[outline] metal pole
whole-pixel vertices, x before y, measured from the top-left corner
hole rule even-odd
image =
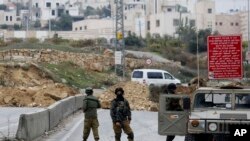
[[[51,27],[51,8],[49,8],[49,37],[50,39]]]
[[[247,17],[248,21],[248,51],[250,51],[250,36],[249,32],[250,34],[250,29],[249,18],[250,14],[249,13],[249,0],[248,1],[248,12],[247,10],[248,14],[248,19]]]
[[[199,47],[198,42],[199,44],[198,39],[198,28],[195,29],[197,29],[196,33],[197,31],[196,35],[196,39],[197,49],[197,54],[196,52],[197,58],[197,70],[198,82],[197,87],[199,88],[200,87],[199,80],[200,76],[199,63]],[[196,3],[196,25],[197,23],[197,14],[198,16],[197,9],[197,0]],[[197,25],[196,26],[197,28]]]

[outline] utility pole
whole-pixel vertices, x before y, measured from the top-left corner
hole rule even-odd
[[[125,49],[124,32],[124,5],[123,0],[115,0],[116,8],[116,29],[115,34],[116,32],[115,50],[115,54],[121,54],[120,57],[114,59],[121,59],[121,61],[116,61],[119,62],[121,63],[116,63],[115,66],[116,74],[121,76],[122,75],[124,80],[125,76],[125,52],[124,47]]]

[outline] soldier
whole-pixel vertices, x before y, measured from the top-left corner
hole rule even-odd
[[[172,99],[170,102],[169,106],[167,110],[180,111],[182,110],[181,106],[179,104],[179,100],[177,99]],[[167,88],[168,92],[168,94],[174,94],[177,92],[175,92],[177,87],[176,86],[176,85],[172,83],[170,84],[169,84]],[[174,135],[168,135],[166,139],[166,141],[173,141],[175,137]]]
[[[87,139],[90,133],[91,127],[95,141],[97,141],[99,140],[99,136],[98,131],[99,123],[97,117],[97,108],[101,108],[100,103],[98,99],[92,95],[93,93],[93,89],[89,87],[85,89],[85,93],[88,95],[84,98],[83,103],[83,111],[85,114],[84,124],[83,137],[83,141],[87,141]]]
[[[127,100],[123,97],[124,93],[124,90],[120,87],[116,88],[115,91],[116,97],[113,101],[112,99],[110,113],[113,123],[113,128],[115,135],[115,141],[120,141],[122,130],[128,135],[128,141],[133,141],[134,139],[134,135],[132,130],[130,126],[131,117],[131,113],[129,104]]]

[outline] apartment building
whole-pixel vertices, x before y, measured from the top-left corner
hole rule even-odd
[[[67,0],[31,0],[30,4],[31,4],[31,13],[30,17],[32,21],[40,20],[42,26],[46,25],[50,19],[55,19],[59,17],[63,14],[68,14],[72,16],[78,16],[80,15],[79,6],[80,5],[72,4]]]
[[[110,4],[113,0],[81,0],[83,9],[86,9],[87,5],[88,6],[95,8],[99,8],[97,7],[101,8]],[[73,0],[76,1],[78,0]]]
[[[240,18],[239,23],[241,32],[240,32],[242,35],[242,37],[244,41],[248,41],[248,36],[250,36],[248,30],[249,32],[249,26],[248,26],[250,22],[250,18],[248,16],[248,11],[241,11],[243,12],[239,12],[239,14],[238,14]]]
[[[220,14],[216,15],[215,29],[220,33],[218,34],[227,35],[236,34],[240,34],[241,32],[241,18],[239,13],[233,14],[227,14],[223,13],[225,14]]]
[[[198,30],[203,29],[211,29],[211,31],[215,31],[216,16],[215,9],[215,2],[211,0],[198,0],[194,7],[194,13],[196,17],[197,21],[196,23],[197,23],[196,27]]]
[[[6,6],[7,6],[7,10],[0,10],[0,25],[9,25],[20,24],[21,22],[19,17],[17,16],[16,15],[16,7],[15,5],[11,3],[7,3]]]

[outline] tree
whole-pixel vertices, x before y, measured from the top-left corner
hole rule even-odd
[[[51,22],[51,28],[52,30],[56,30],[71,31],[72,29],[72,25],[73,19],[70,15],[64,14],[59,18],[58,22],[57,20],[53,20],[49,21]],[[48,25],[47,23],[46,28],[49,28],[49,24]]]
[[[125,45],[127,46],[131,46],[142,47],[143,46],[142,42],[139,37],[136,36],[134,32],[132,35],[130,31],[128,34],[128,37],[125,38]]]
[[[8,27],[8,25],[6,24],[4,24],[2,25],[1,26],[2,29],[7,29]]]
[[[87,6],[87,7],[84,11],[84,16],[86,17],[92,15],[96,15],[97,14],[96,10],[92,7],[91,6]]]
[[[36,20],[34,24],[35,29],[36,28],[40,28],[41,26],[41,22],[38,20]]]
[[[14,30],[19,30],[21,28],[20,25],[16,24],[14,24]]]
[[[69,15],[63,14],[60,18],[57,24],[55,24],[59,27],[57,28],[68,31],[72,30],[72,24],[73,20],[71,16]]]

